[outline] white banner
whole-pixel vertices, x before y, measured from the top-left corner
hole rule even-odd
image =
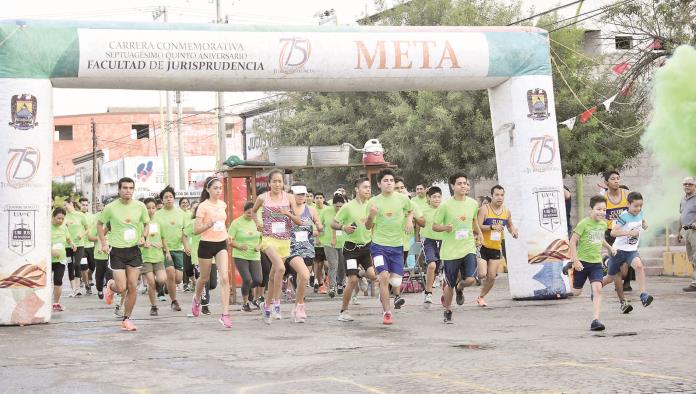
[[[50,243],[50,216],[52,146],[53,130],[52,103],[52,89],[49,80],[33,79],[0,79],[0,123],[0,166],[2,170],[0,178],[0,244],[0,325],[41,323],[49,321],[51,316],[52,290]]]

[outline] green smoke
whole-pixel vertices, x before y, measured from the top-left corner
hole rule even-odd
[[[670,232],[674,232],[675,228],[672,224],[678,217],[679,202],[683,194],[681,182],[683,176],[696,174],[696,49],[689,46],[679,46],[665,65],[655,73],[653,97],[654,101],[652,119],[641,141],[642,145],[653,154],[658,167],[645,195],[645,211],[646,217],[653,231],[664,229],[664,225],[670,225]]]

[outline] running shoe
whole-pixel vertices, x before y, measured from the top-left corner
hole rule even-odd
[[[342,295],[344,290],[344,289],[343,285],[338,285],[337,289],[337,293],[338,295]]]
[[[652,296],[645,292],[644,292],[640,294],[640,298],[643,305],[645,307],[649,306],[651,304],[653,300],[653,296]]]
[[[104,292],[102,291],[98,291],[97,293],[98,297],[100,300],[104,299]]]
[[[444,324],[452,324],[452,311],[450,310],[445,310],[443,314],[444,318],[443,319]]]
[[[118,318],[122,318],[123,317],[123,313],[120,308],[120,305],[118,304],[114,306],[114,317]]]
[[[263,305],[263,319],[265,323],[270,325],[271,323],[271,306],[264,302]]]
[[[633,290],[630,284],[630,282],[629,280],[625,280],[623,284],[623,290],[626,291],[631,291]]]
[[[242,305],[240,310],[243,312],[250,312],[252,311],[250,305],[247,303]]]
[[[305,323],[307,316],[305,310],[305,304],[297,304],[295,308],[294,309],[294,319],[295,323]]]
[[[465,296],[464,298],[463,290],[456,289],[456,301],[457,305],[463,305],[465,301]]]
[[[52,311],[55,312],[60,312],[64,311],[64,310],[61,304],[57,303],[54,303],[52,306]]]
[[[325,286],[323,285],[322,284],[319,288],[319,294],[327,294],[327,291]]]
[[[201,313],[205,315],[210,315],[211,313],[211,312],[208,305],[202,305],[201,308]]]
[[[75,297],[79,297],[83,295],[81,288],[82,287],[77,287],[79,288],[75,289]]]
[[[264,296],[263,295],[259,297],[256,301],[259,305],[260,305],[264,304],[265,300]]]
[[[567,276],[569,271],[572,267],[572,262],[569,262],[565,264],[562,269],[562,273]]]
[[[94,282],[90,280],[88,284],[89,287],[91,287],[95,286]]]
[[[627,314],[631,312],[633,309],[632,305],[626,300],[621,300],[620,303],[620,309],[623,314]]]
[[[605,330],[605,326],[597,319],[596,319],[591,322],[591,326],[590,327],[591,331],[601,331]]]
[[[178,300],[173,300],[171,304],[171,309],[174,311],[181,311],[181,308],[179,302],[178,304]]]
[[[76,297],[76,293],[75,290],[72,290],[68,295],[69,298],[74,298]]]
[[[142,284],[141,284],[139,288],[139,292],[142,296],[143,295],[147,294],[147,286]]]
[[[403,298],[399,295],[397,295],[394,300],[394,305],[395,309],[401,309],[401,308],[405,303],[405,299]]]
[[[292,290],[289,285],[285,290],[284,293],[285,296],[287,301],[290,302],[293,300],[292,294]]]
[[[258,302],[255,300],[250,300],[250,304],[254,306],[257,310],[260,310],[261,308],[259,302]]]
[[[121,328],[122,330],[129,331],[136,331],[137,329],[137,327],[129,320],[131,319],[125,319],[122,321]]]
[[[333,287],[332,286],[329,290],[328,294],[330,298],[334,298],[336,294],[336,289]]]
[[[351,298],[351,301],[353,305],[360,305],[360,303],[358,299],[357,295],[353,295]]]
[[[159,295],[158,298],[159,301],[164,302],[166,301],[166,296],[164,295]]]
[[[476,298],[476,304],[480,306],[481,307],[486,307],[487,305],[484,298],[479,296],[479,297]]]
[[[232,328],[232,323],[229,314],[222,314],[219,319],[218,321],[226,328]]]
[[[354,320],[352,316],[351,316],[346,312],[341,312],[338,317],[338,321],[345,322],[350,322]]]
[[[150,311],[150,316],[158,316],[158,307],[154,305],[152,305]]]
[[[194,317],[198,317],[200,314],[201,304],[195,300],[195,294],[194,297],[192,299],[192,314]]]
[[[281,312],[281,307],[279,301],[276,305],[276,303],[273,304],[273,311],[272,309],[273,318],[276,320],[280,320],[282,319]]]
[[[386,325],[391,325],[393,322],[392,317],[392,313],[390,312],[384,312],[383,315],[383,324]]]
[[[192,290],[189,286],[188,284],[184,284],[183,288],[183,292],[186,293],[192,292]]]
[[[93,293],[91,287],[88,286],[86,289],[86,295],[92,295]]]
[[[105,302],[107,305],[111,305],[113,303],[114,293],[111,289],[111,285],[113,281],[114,280],[109,280],[106,285],[104,292],[104,298]]]
[[[475,280],[476,286],[481,286],[482,284],[482,282],[480,278],[476,277]]]
[[[424,297],[424,303],[428,308],[432,303],[432,293],[426,293]]]
[[[315,285],[314,283],[313,289],[314,293],[318,293],[319,292],[319,288],[320,288],[318,283],[316,283]]]

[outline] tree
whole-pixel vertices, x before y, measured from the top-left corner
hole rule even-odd
[[[73,195],[74,187],[74,183],[70,182],[61,183],[53,181],[52,184],[52,198],[61,197],[67,197]]]

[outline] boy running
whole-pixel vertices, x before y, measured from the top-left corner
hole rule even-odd
[[[424,293],[424,303],[426,308],[429,308],[432,303],[432,290],[436,273],[441,265],[440,254],[440,249],[442,238],[442,234],[432,230],[433,220],[435,212],[440,205],[442,196],[442,192],[440,188],[436,186],[432,186],[426,192],[428,204],[423,211],[423,215],[425,219],[425,225],[420,232],[422,239],[422,244],[427,266],[426,281],[426,285]]]

